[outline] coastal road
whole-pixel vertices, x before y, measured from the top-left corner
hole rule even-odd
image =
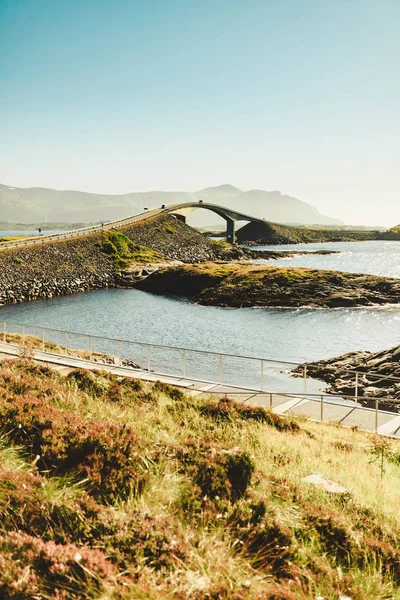
[[[162,214],[170,214],[185,217],[195,210],[201,209],[208,210],[226,219],[228,228],[230,223],[232,241],[234,238],[234,221],[264,222],[264,220],[220,206],[209,203],[197,202],[164,205],[160,208],[145,211],[130,217],[109,222],[102,224],[50,235],[42,235],[35,237],[30,237],[12,242],[0,242],[0,251],[10,249],[21,248],[53,242],[81,237],[110,230],[128,226],[132,224],[145,221]]]
[[[165,209],[157,208],[135,215],[131,217],[110,222],[100,225],[92,226],[75,230],[68,232],[63,232],[58,234],[46,235],[42,235],[39,237],[29,238],[12,242],[4,242],[0,243],[0,251],[16,248],[23,248],[31,246],[40,245],[50,242],[55,242],[68,239],[72,239],[106,231],[122,227],[139,222],[143,222],[165,212]]]

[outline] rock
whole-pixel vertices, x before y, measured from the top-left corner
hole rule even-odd
[[[291,373],[298,376],[302,375],[306,365],[309,376],[329,383],[328,392],[345,395],[355,395],[356,385],[356,370],[358,374],[358,396],[367,398],[400,399],[400,346],[385,350],[374,353],[364,351],[347,353],[341,356],[325,360],[300,365]],[[391,409],[399,410],[399,405],[391,406]]]
[[[306,483],[309,483],[326,491],[331,493],[344,495],[348,495],[351,493],[347,489],[340,485],[332,481],[317,473],[303,478],[302,481]]]
[[[191,298],[195,301],[205,305],[237,307],[313,307],[362,306],[370,302],[369,297],[370,290],[376,286],[378,281],[385,282],[387,288],[380,298],[379,304],[390,303],[400,303],[400,281],[396,279],[382,278],[372,276],[302,268],[277,267],[262,265],[253,265],[231,262],[225,263],[217,262],[194,265],[184,265],[158,270],[139,282],[138,288],[154,293],[171,294]]]
[[[330,297],[326,299],[326,305],[331,308],[342,307],[353,307],[357,305],[357,301],[355,297],[343,295],[336,293],[330,296]]]

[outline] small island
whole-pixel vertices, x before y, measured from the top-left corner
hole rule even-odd
[[[324,270],[301,268],[281,268],[273,266],[262,266],[228,262],[209,262],[204,264],[181,265],[164,268],[155,272],[136,284],[139,289],[153,293],[187,297],[200,304],[230,307],[304,307],[327,308],[369,306],[400,303],[400,280],[391,278]]]

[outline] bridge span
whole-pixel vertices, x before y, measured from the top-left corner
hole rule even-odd
[[[123,227],[136,223],[143,222],[157,216],[164,214],[170,214],[185,222],[188,215],[192,212],[199,209],[208,210],[222,217],[227,223],[227,241],[231,243],[235,242],[235,225],[236,221],[258,222],[265,222],[261,219],[228,208],[213,204],[200,201],[189,203],[163,205],[159,208],[148,210],[130,217],[79,229],[67,232],[49,235],[41,235],[36,237],[32,237],[12,242],[0,242],[0,251],[14,248],[38,245],[48,242],[53,242],[80,237]]]
[[[227,241],[231,243],[235,242],[235,225],[236,221],[257,222],[263,222],[263,220],[225,207],[209,203],[200,202],[198,202],[170,205],[165,206],[164,210],[169,213],[186,222],[186,217],[192,212],[199,209],[205,209],[215,213],[227,221]]]

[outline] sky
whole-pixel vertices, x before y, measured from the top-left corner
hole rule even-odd
[[[0,0],[0,182],[9,186],[71,189],[112,194],[159,189],[191,191],[226,183],[245,189],[277,190],[311,203],[322,213],[355,224],[400,224],[400,0],[4,0]]]

